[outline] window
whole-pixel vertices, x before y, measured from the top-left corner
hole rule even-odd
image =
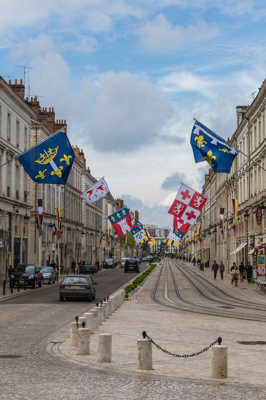
[[[27,131],[27,127],[25,127],[24,130],[24,151],[28,150],[27,149],[27,135],[28,135]]]
[[[16,147],[19,148],[20,136],[20,124],[19,120],[16,120]]]
[[[11,139],[11,115],[9,112],[7,115],[7,141],[10,141]]]

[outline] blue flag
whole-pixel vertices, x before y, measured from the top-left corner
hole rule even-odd
[[[227,144],[225,140],[217,135],[208,128],[202,124],[200,122],[196,121],[192,129],[191,138],[190,142],[193,150],[194,158],[196,163],[203,161],[207,161],[212,168],[216,172],[225,173],[229,173],[233,162],[238,152]]]
[[[75,156],[73,150],[66,134],[64,131],[61,131],[19,156],[18,159],[32,180],[38,183],[49,184],[66,184]]]
[[[113,214],[109,216],[108,217],[108,218],[112,225],[118,222],[122,219],[126,218],[129,214],[129,209],[127,208],[123,208]]]

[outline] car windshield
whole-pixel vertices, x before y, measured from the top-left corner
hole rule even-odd
[[[108,264],[112,264],[113,263],[113,259],[107,259],[104,261]]]
[[[25,270],[25,265],[18,265],[15,267],[15,271],[20,272],[24,272]]]
[[[48,267],[41,267],[41,272],[49,273],[52,272],[52,268]]]
[[[86,277],[72,276],[68,277],[65,277],[63,281],[64,284],[88,284],[88,279]]]
[[[35,269],[35,266],[34,265],[30,265],[25,268],[25,272],[29,273],[33,273]]]

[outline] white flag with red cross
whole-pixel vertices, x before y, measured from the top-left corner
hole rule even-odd
[[[101,178],[101,179],[88,189],[84,192],[80,196],[87,200],[88,203],[92,203],[96,201],[105,196],[109,191],[108,185],[107,184],[104,178]]]
[[[183,231],[185,234],[190,225],[194,224],[206,202],[207,199],[197,192],[184,184],[181,184],[175,200],[174,201],[169,210],[168,213],[174,215],[174,226],[179,230]]]

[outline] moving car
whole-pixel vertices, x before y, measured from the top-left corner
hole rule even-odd
[[[96,294],[95,284],[92,279],[90,275],[69,275],[65,276],[59,287],[59,300],[62,301],[71,298],[75,298],[84,299],[90,301],[95,300]]]
[[[98,272],[98,266],[95,264],[93,264],[88,260],[84,261],[82,261],[79,265],[79,274],[84,275],[89,274],[93,274],[97,272]]]
[[[44,283],[51,284],[56,282],[56,275],[55,271],[52,267],[48,266],[41,266],[40,271],[40,272],[42,276],[42,283]]]
[[[115,268],[116,264],[113,258],[108,258],[106,259],[105,259],[103,264],[103,268]]]
[[[128,258],[125,263],[124,270],[124,272],[132,271],[139,272],[139,263],[137,259],[135,258]]]
[[[41,287],[42,285],[42,275],[40,272],[40,267],[35,264],[32,264],[26,265],[21,264],[14,268],[13,274],[14,278],[14,287],[23,287],[23,288],[27,287],[36,288],[36,286]]]

